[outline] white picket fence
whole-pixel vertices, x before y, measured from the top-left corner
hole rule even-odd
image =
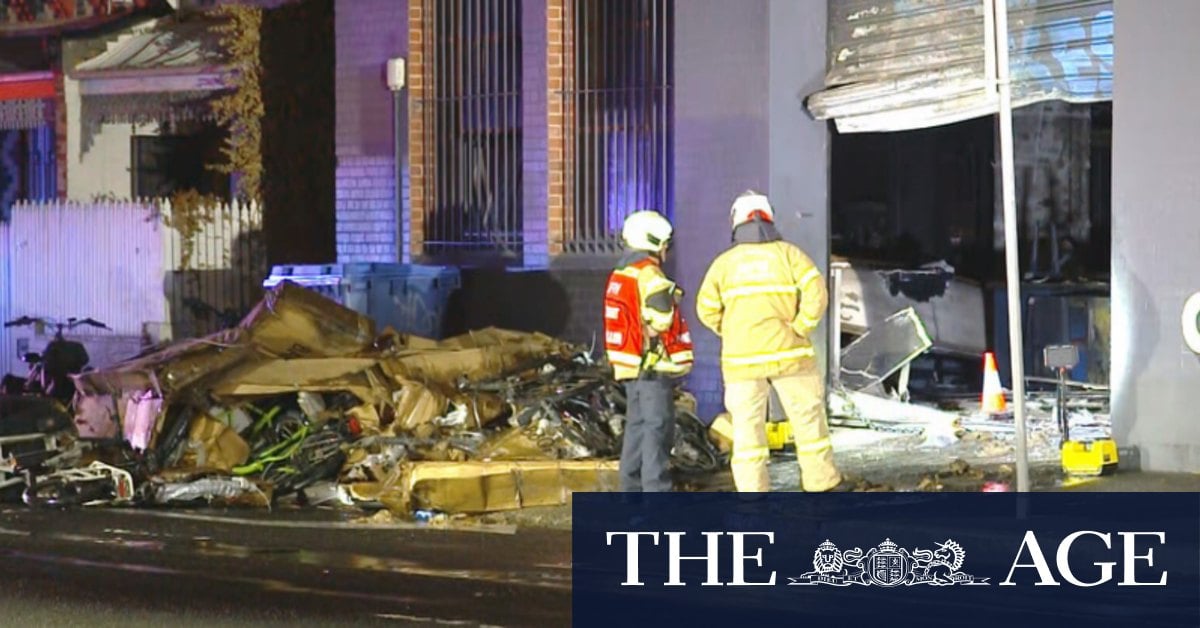
[[[223,326],[227,319],[246,311],[261,295],[259,284],[267,273],[260,243],[262,212],[256,204],[230,204],[217,208],[215,220],[196,235],[188,269],[183,269],[183,243],[179,233],[163,223],[173,210],[168,200],[146,200],[134,202],[90,202],[56,201],[20,202],[13,207],[10,222],[0,224],[0,315],[5,321],[25,315],[60,319],[92,317],[107,324],[112,331],[77,330],[93,355],[93,366],[120,359],[147,342],[207,333]],[[20,372],[19,350],[40,351],[52,330],[39,337],[30,328],[14,328],[0,331],[0,372]]]

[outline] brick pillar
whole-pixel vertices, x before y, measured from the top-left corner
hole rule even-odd
[[[547,24],[547,124],[548,130],[547,155],[548,188],[547,211],[547,236],[548,252],[552,256],[562,253],[564,241],[568,234],[567,219],[571,215],[567,182],[568,176],[568,138],[574,135],[568,124],[568,113],[563,94],[573,89],[573,39],[566,5],[573,0],[545,0]]]
[[[576,56],[575,47],[576,35],[573,28],[574,21],[573,10],[574,0],[562,0],[564,7],[562,13],[562,43],[562,71],[564,90],[563,113],[562,118],[558,121],[562,128],[564,153],[562,177],[557,180],[564,185],[563,228],[563,241],[568,240],[574,232],[574,218],[575,196],[574,182],[575,178],[576,103],[575,64]],[[566,3],[572,3],[569,7]]]
[[[549,264],[547,200],[549,189],[547,165],[547,99],[549,92],[547,85],[547,0],[521,0],[521,65],[522,90],[521,103],[522,117],[521,142],[522,148],[523,246],[524,268],[545,268]]]
[[[410,50],[407,65],[407,86],[409,98],[408,141],[410,172],[409,180],[410,208],[410,250],[413,261],[417,261],[424,255],[425,219],[427,207],[432,201],[427,185],[432,178],[425,168],[427,157],[431,157],[435,146],[426,144],[426,99],[432,97],[433,86],[429,74],[429,69],[425,63],[427,50],[432,38],[424,33],[425,3],[421,0],[410,0],[408,9]],[[431,2],[428,10],[433,8]]]

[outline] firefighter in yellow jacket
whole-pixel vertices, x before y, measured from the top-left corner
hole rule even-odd
[[[767,197],[750,190],[738,198],[730,209],[734,245],[715,259],[707,272],[697,297],[698,319],[722,338],[721,358],[726,408],[732,418],[734,443],[731,465],[736,487],[741,492],[769,491],[767,464],[769,452],[765,426],[771,387],[777,392],[793,430],[803,489],[812,492],[843,490],[842,476],[835,466],[825,411],[824,386],[809,336],[825,314],[828,296],[822,276],[810,258],[794,245],[783,240],[775,226],[773,209]]]

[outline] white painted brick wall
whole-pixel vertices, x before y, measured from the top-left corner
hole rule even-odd
[[[336,0],[335,10],[337,114],[336,140],[338,157],[336,205],[337,219],[336,239],[338,262],[372,261],[393,262],[401,259],[396,240],[396,226],[393,97],[386,87],[384,70],[387,59],[408,54],[407,0]],[[403,207],[408,207],[407,171],[404,172],[401,191]]]
[[[336,239],[338,261],[343,262],[394,262],[398,260],[395,240],[396,220],[392,171],[394,162],[390,156],[369,157],[339,157],[336,204],[337,216]],[[402,192],[407,196],[406,185]]]

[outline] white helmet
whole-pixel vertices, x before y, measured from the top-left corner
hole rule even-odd
[[[747,223],[757,217],[772,223],[774,219],[774,212],[767,196],[752,190],[748,190],[739,196],[732,205],[730,215],[732,228]]]
[[[673,233],[673,228],[669,221],[662,215],[652,210],[644,210],[634,212],[625,218],[622,231],[622,237],[626,245],[632,249],[656,253],[660,253],[665,248]]]

